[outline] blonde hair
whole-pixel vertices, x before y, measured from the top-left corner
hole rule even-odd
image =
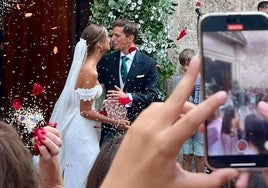
[[[190,61],[193,56],[195,55],[195,51],[193,49],[189,49],[188,48],[184,49],[180,54],[179,57],[179,61],[181,65],[181,66],[185,66],[186,65],[188,61]]]

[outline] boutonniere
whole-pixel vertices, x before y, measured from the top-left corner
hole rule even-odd
[[[129,54],[130,53],[136,50],[137,49],[134,45],[134,47],[130,47],[128,50]]]

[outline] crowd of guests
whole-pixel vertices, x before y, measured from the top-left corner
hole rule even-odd
[[[250,176],[250,172],[242,171],[240,172],[234,169],[217,169],[210,174],[200,173],[191,173],[182,169],[176,158],[182,144],[199,128],[200,124],[210,117],[212,113],[226,102],[227,98],[227,94],[221,91],[216,93],[198,105],[195,106],[187,101],[192,90],[199,71],[199,59],[195,56],[191,61],[188,71],[168,99],[164,102],[154,103],[144,110],[133,123],[123,139],[113,140],[103,148],[99,154],[89,175],[88,183],[89,187],[94,180],[93,184],[102,188],[111,187],[123,188],[124,187],[139,187],[143,188],[154,187],[158,188],[163,187],[173,188],[178,187],[220,187],[228,181],[236,179],[236,187],[246,187]],[[44,145],[38,146],[40,151],[39,175],[33,163],[30,153],[26,151],[18,134],[8,125],[1,123],[1,147],[5,148],[0,150],[3,164],[1,170],[5,174],[1,176],[2,185],[10,185],[11,182],[18,186],[13,187],[62,187],[62,175],[60,171],[57,156],[59,152],[59,148],[62,144],[58,130],[52,127],[46,127],[46,137],[43,139]],[[260,102],[257,106],[261,116],[268,120],[268,103]],[[268,171],[263,171],[264,178],[268,179]],[[256,181],[258,174],[254,174],[254,181]],[[7,161],[13,160],[14,155],[14,160],[12,164]],[[8,168],[2,168],[8,163]],[[30,171],[33,175],[28,175]],[[177,116],[183,113],[183,116]],[[33,138],[33,142],[37,141]]]
[[[256,139],[251,135],[265,133],[264,118],[268,121],[268,103],[262,101],[257,104],[261,116],[254,113],[245,116],[244,128],[241,124],[241,120],[237,118],[237,111],[235,106],[224,106],[228,96],[225,92],[221,91],[214,94],[200,104],[194,104],[188,101],[196,84],[200,70],[200,62],[198,57],[192,56],[187,63],[187,70],[174,89],[171,95],[163,102],[157,102],[157,68],[154,60],[140,51],[135,44],[138,32],[136,23],[126,20],[117,20],[113,26],[113,38],[109,38],[107,29],[103,26],[92,24],[85,29],[76,47],[73,62],[62,95],[62,102],[58,101],[54,108],[51,120],[60,124],[57,128],[48,126],[44,127],[44,134],[41,138],[33,138],[32,143],[37,146],[40,153],[37,167],[33,164],[32,158],[15,130],[4,122],[0,122],[0,145],[1,171],[0,186],[5,187],[73,187],[108,188],[115,187],[120,188],[177,187],[220,187],[228,181],[236,180],[236,187],[247,187],[250,172],[241,172],[235,169],[217,169],[210,174],[189,172],[182,168],[177,160],[177,156],[183,144],[197,132],[201,124],[208,119],[212,122],[208,127],[214,127],[214,136],[208,140],[212,147],[216,143],[221,144],[224,152],[233,153],[237,151],[226,146],[242,138],[246,140],[248,144],[247,153],[260,153],[265,152],[265,148],[261,146],[263,140]],[[95,102],[101,95],[104,89],[107,92],[106,98],[116,102],[121,97],[130,99],[128,110],[128,119],[119,120],[108,117],[96,111]],[[93,129],[97,122],[101,122],[105,129],[100,148],[98,141],[97,130]],[[110,39],[118,52],[104,55],[110,49]],[[124,68],[128,73],[126,78],[120,70]],[[118,136],[117,131],[124,130],[124,134]],[[268,172],[264,170],[264,177],[268,180]],[[98,80],[98,72],[103,73]],[[259,122],[260,126],[251,126]],[[108,70],[110,77],[106,76]],[[216,110],[223,106],[222,110]],[[104,88],[100,87],[103,82]]]
[[[229,93],[231,99],[234,105],[237,110],[242,106],[248,106],[249,110],[251,110],[256,109],[258,102],[263,101],[268,101],[268,88],[265,88],[252,87],[243,89],[237,90],[231,90]]]
[[[255,111],[246,114],[243,123],[244,123],[243,127],[241,124],[242,122],[240,118],[239,112],[235,110],[235,107],[231,105],[228,105],[221,108],[221,113],[219,110],[214,113],[210,120],[207,128],[209,137],[208,138],[208,147],[209,155],[246,155],[263,154],[268,152],[267,148],[265,148],[266,141],[268,140],[267,134],[268,128],[268,124],[266,120],[262,117]]]

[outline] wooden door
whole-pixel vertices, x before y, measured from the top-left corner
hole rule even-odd
[[[48,120],[55,103],[64,85],[72,60],[74,46],[78,39],[82,29],[87,23],[89,12],[89,0],[62,0],[58,1],[50,0],[31,1],[21,0],[20,3],[15,4],[11,12],[4,16],[4,57],[2,71],[2,96],[1,105],[4,109],[4,112],[7,112],[14,99],[27,99],[25,103],[32,103],[31,95],[33,83],[37,83],[45,87],[45,94],[39,97],[37,103],[45,112],[45,115]]]

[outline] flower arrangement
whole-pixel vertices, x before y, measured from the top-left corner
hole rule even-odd
[[[175,71],[175,67],[172,62],[168,57],[168,50],[171,49],[175,50],[177,52],[176,46],[174,40],[170,38],[168,31],[170,30],[167,22],[169,17],[175,13],[175,8],[178,4],[172,0],[103,0],[98,0],[97,2],[90,5],[91,7],[92,15],[89,21],[102,24],[108,28],[108,30],[111,30],[111,24],[117,19],[129,19],[135,21],[138,25],[140,32],[139,38],[137,42],[138,47],[140,50],[145,52],[155,59],[158,65],[159,69],[159,99],[163,101],[166,97],[166,93],[164,87],[166,80],[173,76]]]
[[[124,98],[120,97],[119,99],[118,97],[118,101],[111,100],[109,99],[105,99],[103,102],[103,111],[100,111],[101,114],[116,120],[128,120],[127,115],[127,104],[128,106],[131,102],[131,101],[128,97]]]
[[[37,97],[45,94],[45,90],[43,86],[37,83],[34,83],[33,86],[30,98],[24,98],[24,100],[17,98],[12,101],[12,104],[8,114],[6,118],[4,118],[5,121],[12,126],[14,126],[17,130],[23,141],[25,145],[33,154],[37,155],[39,154],[37,146],[32,145],[31,139],[36,136],[41,137],[43,133],[42,131],[43,131],[42,127],[49,125],[55,127],[55,123],[47,123],[45,120],[44,116],[44,112],[39,106],[36,101]]]

